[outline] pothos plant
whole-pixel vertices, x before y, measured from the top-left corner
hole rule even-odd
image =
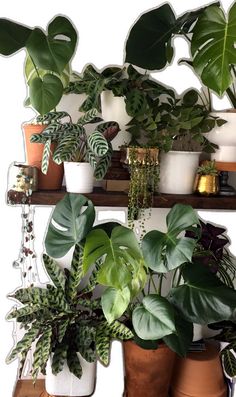
[[[76,353],[79,352],[83,358],[89,362],[95,361],[98,357],[104,365],[108,365],[111,339],[128,339],[132,338],[132,332],[123,324],[115,320],[109,325],[103,313],[100,298],[93,298],[93,292],[97,284],[97,279],[93,271],[85,284],[83,278],[83,240],[93,225],[95,213],[92,203],[83,196],[74,194],[69,194],[59,203],[54,211],[53,216],[59,223],[64,225],[64,229],[58,229],[51,222],[47,233],[46,246],[50,252],[60,254],[67,251],[74,245],[74,250],[70,270],[62,269],[56,261],[46,254],[43,255],[44,266],[49,278],[49,282],[41,287],[32,287],[18,289],[11,297],[18,301],[22,306],[13,309],[7,319],[15,319],[25,330],[25,334],[9,354],[8,361],[13,361],[18,355],[20,359],[20,375],[21,375],[27,355],[35,342],[35,349],[32,367],[32,377],[34,382],[41,371],[45,375],[48,358],[53,352],[52,371],[55,375],[62,370],[66,361],[70,371],[79,378],[83,375],[80,361]],[[87,203],[87,207],[83,212],[82,209]]]
[[[14,54],[23,48],[26,51],[25,76],[28,88],[29,97],[26,102],[27,105],[32,105],[35,110],[40,114],[44,114],[54,109],[59,102],[63,94],[64,89],[68,84],[70,80],[70,63],[76,47],[77,39],[77,33],[70,21],[65,16],[57,16],[49,23],[46,31],[38,27],[32,28],[4,18],[0,18],[0,54],[7,56]]]
[[[93,168],[96,179],[102,179],[106,173],[109,166],[113,150],[111,140],[116,136],[119,131],[119,127],[118,123],[112,121],[108,122],[100,122],[103,120],[97,116],[98,113],[96,109],[91,109],[79,118],[77,122],[73,123],[70,116],[67,112],[50,112],[45,115],[36,117],[38,122],[42,122],[49,123],[41,134],[33,134],[31,138],[31,143],[44,143],[44,148],[41,168],[43,173],[47,173],[51,152],[50,148],[52,143],[56,143],[56,147],[52,158],[55,163],[60,164],[65,161],[85,162],[89,162]],[[96,123],[94,130],[88,137],[85,126],[91,123]],[[67,117],[68,121],[64,121]]]
[[[88,235],[85,242],[83,258],[83,268],[85,272],[99,259],[101,260],[99,274],[99,282],[106,286],[102,299],[102,307],[109,324],[122,315],[124,321],[131,322],[134,330],[136,342],[146,348],[156,348],[159,341],[163,340],[174,351],[181,355],[185,355],[192,339],[193,323],[206,324],[217,322],[224,319],[229,319],[233,317],[236,300],[236,291],[222,281],[206,267],[200,263],[196,263],[193,258],[196,252],[198,239],[202,235],[197,214],[190,206],[177,204],[171,210],[167,216],[167,233],[156,230],[150,231],[144,236],[138,249],[137,242],[130,238],[124,238],[131,232],[116,226],[108,234],[101,229],[92,230]],[[171,278],[171,287],[167,295],[163,293],[163,281],[167,276]],[[194,239],[182,235],[189,229],[199,237]]]

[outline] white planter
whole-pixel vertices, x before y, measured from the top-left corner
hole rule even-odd
[[[88,163],[72,162],[64,162],[65,179],[66,187],[67,192],[74,193],[91,193],[93,190],[93,170],[92,166]]]
[[[161,193],[174,194],[193,194],[193,186],[197,168],[199,164],[199,160],[200,152],[192,152],[170,151],[169,153],[160,153],[160,175],[159,190]]]
[[[79,353],[77,353],[81,364],[83,373],[81,379],[78,378],[69,371],[67,364],[65,364],[63,370],[54,376],[51,369],[52,357],[48,361],[46,370],[47,376],[46,374],[45,384],[46,390],[49,395],[58,396],[66,396],[70,397],[89,396],[93,393],[95,387],[96,373],[96,362],[92,363],[88,363]]]
[[[102,116],[105,121],[116,121],[119,125],[121,130],[112,142],[113,149],[118,150],[120,146],[130,141],[130,134],[126,130],[126,125],[132,118],[127,114],[125,106],[124,97],[117,97],[113,95],[112,91],[103,91],[101,95]]]
[[[221,117],[223,119],[227,120],[227,123],[226,123],[220,127],[215,127],[208,133],[206,135],[209,140],[219,146],[215,153],[212,153],[211,158],[217,161],[222,162],[236,162],[236,113],[224,112],[219,112],[212,115]]]

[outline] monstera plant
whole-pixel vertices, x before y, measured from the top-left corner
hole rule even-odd
[[[43,29],[37,27],[32,28],[4,18],[0,18],[0,54],[7,56],[14,54],[23,48],[26,52],[25,73],[26,80],[29,90],[29,98],[26,104],[31,104],[36,111],[40,114],[44,114],[55,108],[63,95],[63,91],[69,82],[70,70],[70,62],[74,53],[77,41],[77,33],[70,21],[65,16],[56,16],[48,25],[46,33]]]

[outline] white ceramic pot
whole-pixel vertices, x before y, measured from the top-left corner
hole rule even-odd
[[[88,363],[79,353],[77,353],[81,364],[83,373],[81,379],[78,378],[69,371],[67,364],[65,364],[63,370],[56,375],[53,375],[51,368],[52,356],[50,358],[47,364],[45,384],[46,390],[49,395],[58,396],[66,396],[70,397],[89,396],[93,393],[95,388],[96,374],[96,362],[92,363]]]
[[[132,118],[127,114],[125,106],[124,97],[117,97],[113,95],[112,91],[103,91],[101,95],[102,116],[105,121],[115,121],[119,124],[121,132],[116,136],[112,142],[113,149],[118,150],[120,146],[130,141],[130,134],[126,130],[126,125]]]
[[[193,194],[193,186],[197,168],[199,164],[199,160],[200,152],[188,152],[174,151],[170,151],[166,153],[162,152],[160,155],[160,173],[159,190],[161,193],[174,194]]]
[[[93,170],[92,166],[88,163],[72,162],[64,162],[64,168],[66,188],[67,192],[74,193],[91,193],[93,190]]]
[[[219,146],[215,153],[212,153],[211,158],[217,161],[222,162],[236,162],[236,113],[226,112],[221,112],[217,113],[214,113],[213,116],[217,116],[228,121],[220,127],[215,127],[208,133],[206,135],[209,140]]]

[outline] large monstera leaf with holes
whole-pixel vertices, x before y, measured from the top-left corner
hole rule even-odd
[[[236,37],[236,3],[234,3],[230,9],[227,18],[221,8],[214,5],[207,8],[194,27],[191,48],[193,59],[193,67],[202,80],[205,85],[213,90],[221,96],[230,85],[234,77],[232,76],[231,65],[236,65],[236,51],[235,47]]]
[[[159,273],[165,273],[178,267],[184,263],[191,261],[192,256],[197,240],[180,235],[181,233],[191,228],[197,232],[199,230],[195,227],[199,222],[197,214],[190,205],[176,204],[171,210],[167,216],[166,220],[167,224],[167,232],[165,233],[155,230],[150,232],[145,235],[142,241],[142,251],[146,262],[149,268]]]
[[[47,253],[51,256],[56,258],[64,256],[72,246],[84,239],[92,227],[95,217],[95,212],[93,203],[84,196],[72,193],[67,193],[63,199],[57,204],[52,214],[45,240],[45,245]]]

